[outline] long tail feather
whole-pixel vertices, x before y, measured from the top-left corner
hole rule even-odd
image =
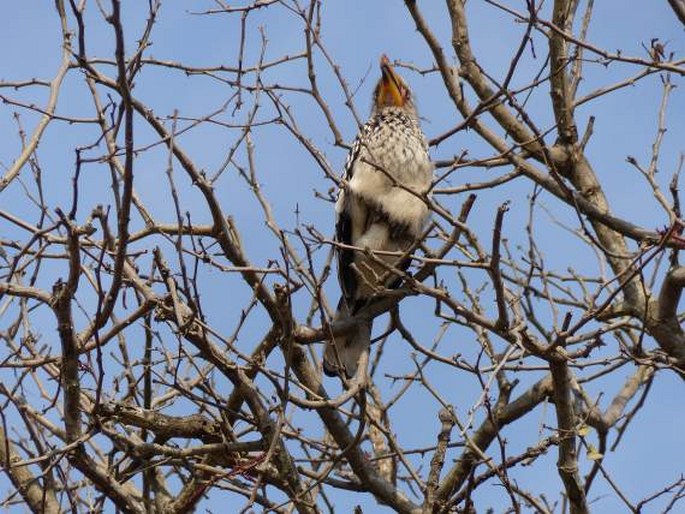
[[[344,374],[349,378],[353,377],[356,373],[358,365],[358,361],[363,352],[368,350],[370,346],[372,324],[372,320],[362,320],[357,323],[353,330],[343,336],[339,336],[328,342],[325,349],[323,357],[323,369],[327,376],[338,376]],[[341,298],[335,318],[336,321],[350,316],[345,302]]]

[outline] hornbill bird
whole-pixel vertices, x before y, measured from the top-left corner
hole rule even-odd
[[[396,254],[412,248],[423,234],[429,215],[427,197],[433,177],[433,166],[429,158],[426,138],[421,129],[412,93],[408,86],[392,67],[387,57],[383,55],[380,61],[381,77],[374,90],[371,116],[357,136],[347,159],[342,183],[335,206],[338,276],[342,292],[335,319],[339,320],[353,316],[370,301],[379,287],[396,287],[399,283],[397,276],[388,272],[388,266],[404,269],[410,264]],[[370,347],[372,323],[370,319],[359,321],[351,331],[328,342],[324,352],[324,371],[328,376],[343,375],[353,377],[357,370],[359,357]],[[370,258],[365,250],[392,252],[396,255],[376,253]]]

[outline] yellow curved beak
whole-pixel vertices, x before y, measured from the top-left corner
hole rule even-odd
[[[380,61],[380,65],[382,74],[377,101],[378,105],[392,105],[400,107],[404,106],[405,102],[405,97],[402,90],[402,81],[394,70],[387,56],[382,54]]]

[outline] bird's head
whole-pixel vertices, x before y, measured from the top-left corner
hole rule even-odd
[[[404,109],[413,114],[416,114],[411,91],[405,82],[394,69],[386,55],[382,55],[380,61],[380,66],[382,75],[374,91],[373,102],[373,112],[378,112],[389,107],[394,107]]]

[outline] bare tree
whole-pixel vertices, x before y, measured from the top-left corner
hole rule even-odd
[[[678,179],[684,162],[682,1],[659,2],[680,39],[632,37],[632,46],[623,50],[596,42],[592,29],[620,22],[594,13],[594,0],[466,1],[377,3],[406,19],[407,32],[392,36],[416,41],[415,56],[390,55],[420,101],[430,96],[436,109],[424,125],[437,171],[427,202],[433,215],[422,242],[411,249],[409,269],[385,268],[402,281],[394,290],[375,285],[375,297],[352,319],[332,321],[339,290],[334,277],[333,205],[349,143],[364,120],[367,99],[357,95],[378,73],[352,74],[337,58],[343,43],[327,43],[333,6],[319,0],[261,0],[232,3],[216,0],[186,11],[171,1],[55,0],[51,15],[54,29],[42,38],[62,58],[51,78],[39,67],[26,76],[11,67],[2,69],[3,170],[0,179],[0,459],[4,473],[1,505],[36,512],[293,512],[442,512],[673,512],[683,508],[682,435],[663,444],[674,451],[654,457],[670,466],[627,465],[634,477],[647,474],[661,485],[646,492],[624,486],[611,461],[633,450],[624,442],[634,430],[651,431],[654,440],[665,436],[647,411],[662,400],[654,391],[662,384],[681,389],[685,370],[685,336],[678,307],[685,280],[678,253],[685,243]],[[375,318],[373,349],[362,373],[352,381],[321,377],[321,344]],[[620,140],[620,111],[596,121],[595,113],[632,105],[649,108],[653,116],[639,128],[640,149]],[[483,8],[508,64],[503,68],[478,51]],[[231,37],[231,55],[208,53],[206,33]],[[31,65],[31,47],[4,48]],[[282,47],[270,40],[279,30],[291,38]],[[157,40],[169,41],[170,55],[158,56]],[[671,421],[683,425],[682,402]],[[358,247],[381,266],[382,256]],[[612,167],[626,178],[609,177]]]

